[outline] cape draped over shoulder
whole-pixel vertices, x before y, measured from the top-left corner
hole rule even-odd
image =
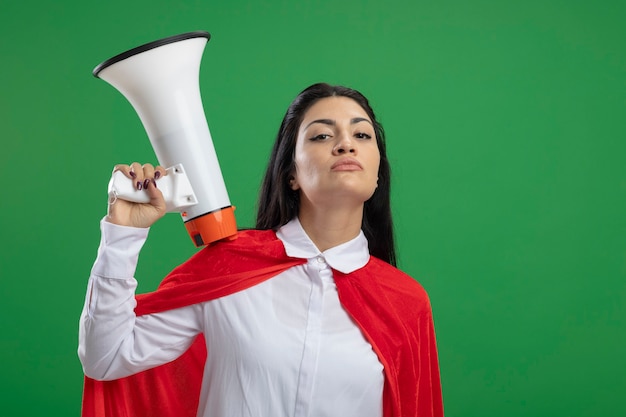
[[[369,262],[362,268],[348,274],[333,270],[340,301],[372,346],[384,368],[383,417],[443,417],[443,406],[433,318],[429,299],[423,287],[409,276],[380,259],[371,256]],[[294,266],[306,263],[306,259],[292,258],[286,254],[283,244],[273,231],[248,230],[240,232],[237,239],[212,245],[201,250],[169,274],[154,292],[137,295],[135,313],[139,316],[182,307],[215,299],[252,287]],[[199,335],[188,350],[174,361],[130,376],[110,381],[97,381],[85,376],[82,410],[82,417],[135,417],[150,416],[173,417],[196,417],[202,379],[207,352],[203,335]]]

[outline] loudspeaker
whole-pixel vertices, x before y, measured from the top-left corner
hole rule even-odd
[[[230,202],[203,108],[199,85],[199,74],[202,55],[210,36],[209,32],[195,31],[165,38],[142,45],[115,56],[99,64],[93,71],[94,76],[105,81],[117,89],[129,101],[141,120],[160,165],[166,167],[168,174],[157,181],[158,187],[165,196],[168,212],[179,212],[190,236],[196,246],[203,246],[219,240],[236,238],[237,230],[233,207]],[[114,174],[109,185],[109,193],[115,197],[137,202],[148,202],[145,192],[136,190],[130,180],[118,172]]]

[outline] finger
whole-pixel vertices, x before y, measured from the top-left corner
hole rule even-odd
[[[142,166],[143,176],[143,180],[142,187],[143,189],[147,189],[150,183],[150,182],[154,180],[154,174],[155,170],[153,165],[149,163],[147,163]]]
[[[155,166],[154,178],[157,179],[167,175],[167,171],[161,166],[157,166],[156,168]]]
[[[126,177],[132,180],[135,188],[140,189],[142,188],[143,180],[136,177],[138,177],[136,169],[136,166],[141,166],[137,163],[133,163],[129,165],[123,164],[118,164],[114,166],[113,172],[119,171],[123,173]]]
[[[148,182],[144,188],[148,195],[150,199],[150,204],[158,210],[163,213],[165,212],[166,208],[166,203],[161,191],[158,189],[157,184],[155,179],[145,180]]]
[[[137,162],[133,162],[130,166],[130,171],[129,176],[134,180],[134,184],[135,188],[139,190],[143,189],[143,184],[145,179],[144,177],[143,168],[141,164]]]
[[[153,178],[155,169],[153,165],[149,163],[145,163],[144,165],[143,163],[142,169],[144,174],[144,178]]]
[[[118,171],[122,172],[124,175],[130,179],[135,179],[136,175],[133,170],[131,165],[123,164],[118,164],[114,166],[113,173],[117,172]]]

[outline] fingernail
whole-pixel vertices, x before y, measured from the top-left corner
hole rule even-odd
[[[144,179],[143,188],[146,189],[147,189],[150,183],[150,179],[146,179],[145,181]]]
[[[142,189],[142,183],[141,181],[137,181],[137,189],[140,190]]]
[[[160,178],[161,175],[160,171],[156,171],[154,175],[154,179],[156,179]]]
[[[155,180],[153,178],[152,183],[153,184],[155,188],[157,188],[157,184]],[[156,178],[156,175],[155,176]]]
[[[130,171],[129,173],[132,179],[133,177],[133,179],[136,178],[136,173],[135,175],[134,171]]]

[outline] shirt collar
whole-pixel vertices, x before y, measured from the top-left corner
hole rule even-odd
[[[310,259],[322,256],[332,268],[346,274],[354,271],[366,265],[370,258],[367,239],[361,230],[358,236],[351,240],[342,244],[321,252],[310,239],[302,227],[297,217],[278,229],[276,233],[278,238],[282,241],[288,256],[299,258]]]

